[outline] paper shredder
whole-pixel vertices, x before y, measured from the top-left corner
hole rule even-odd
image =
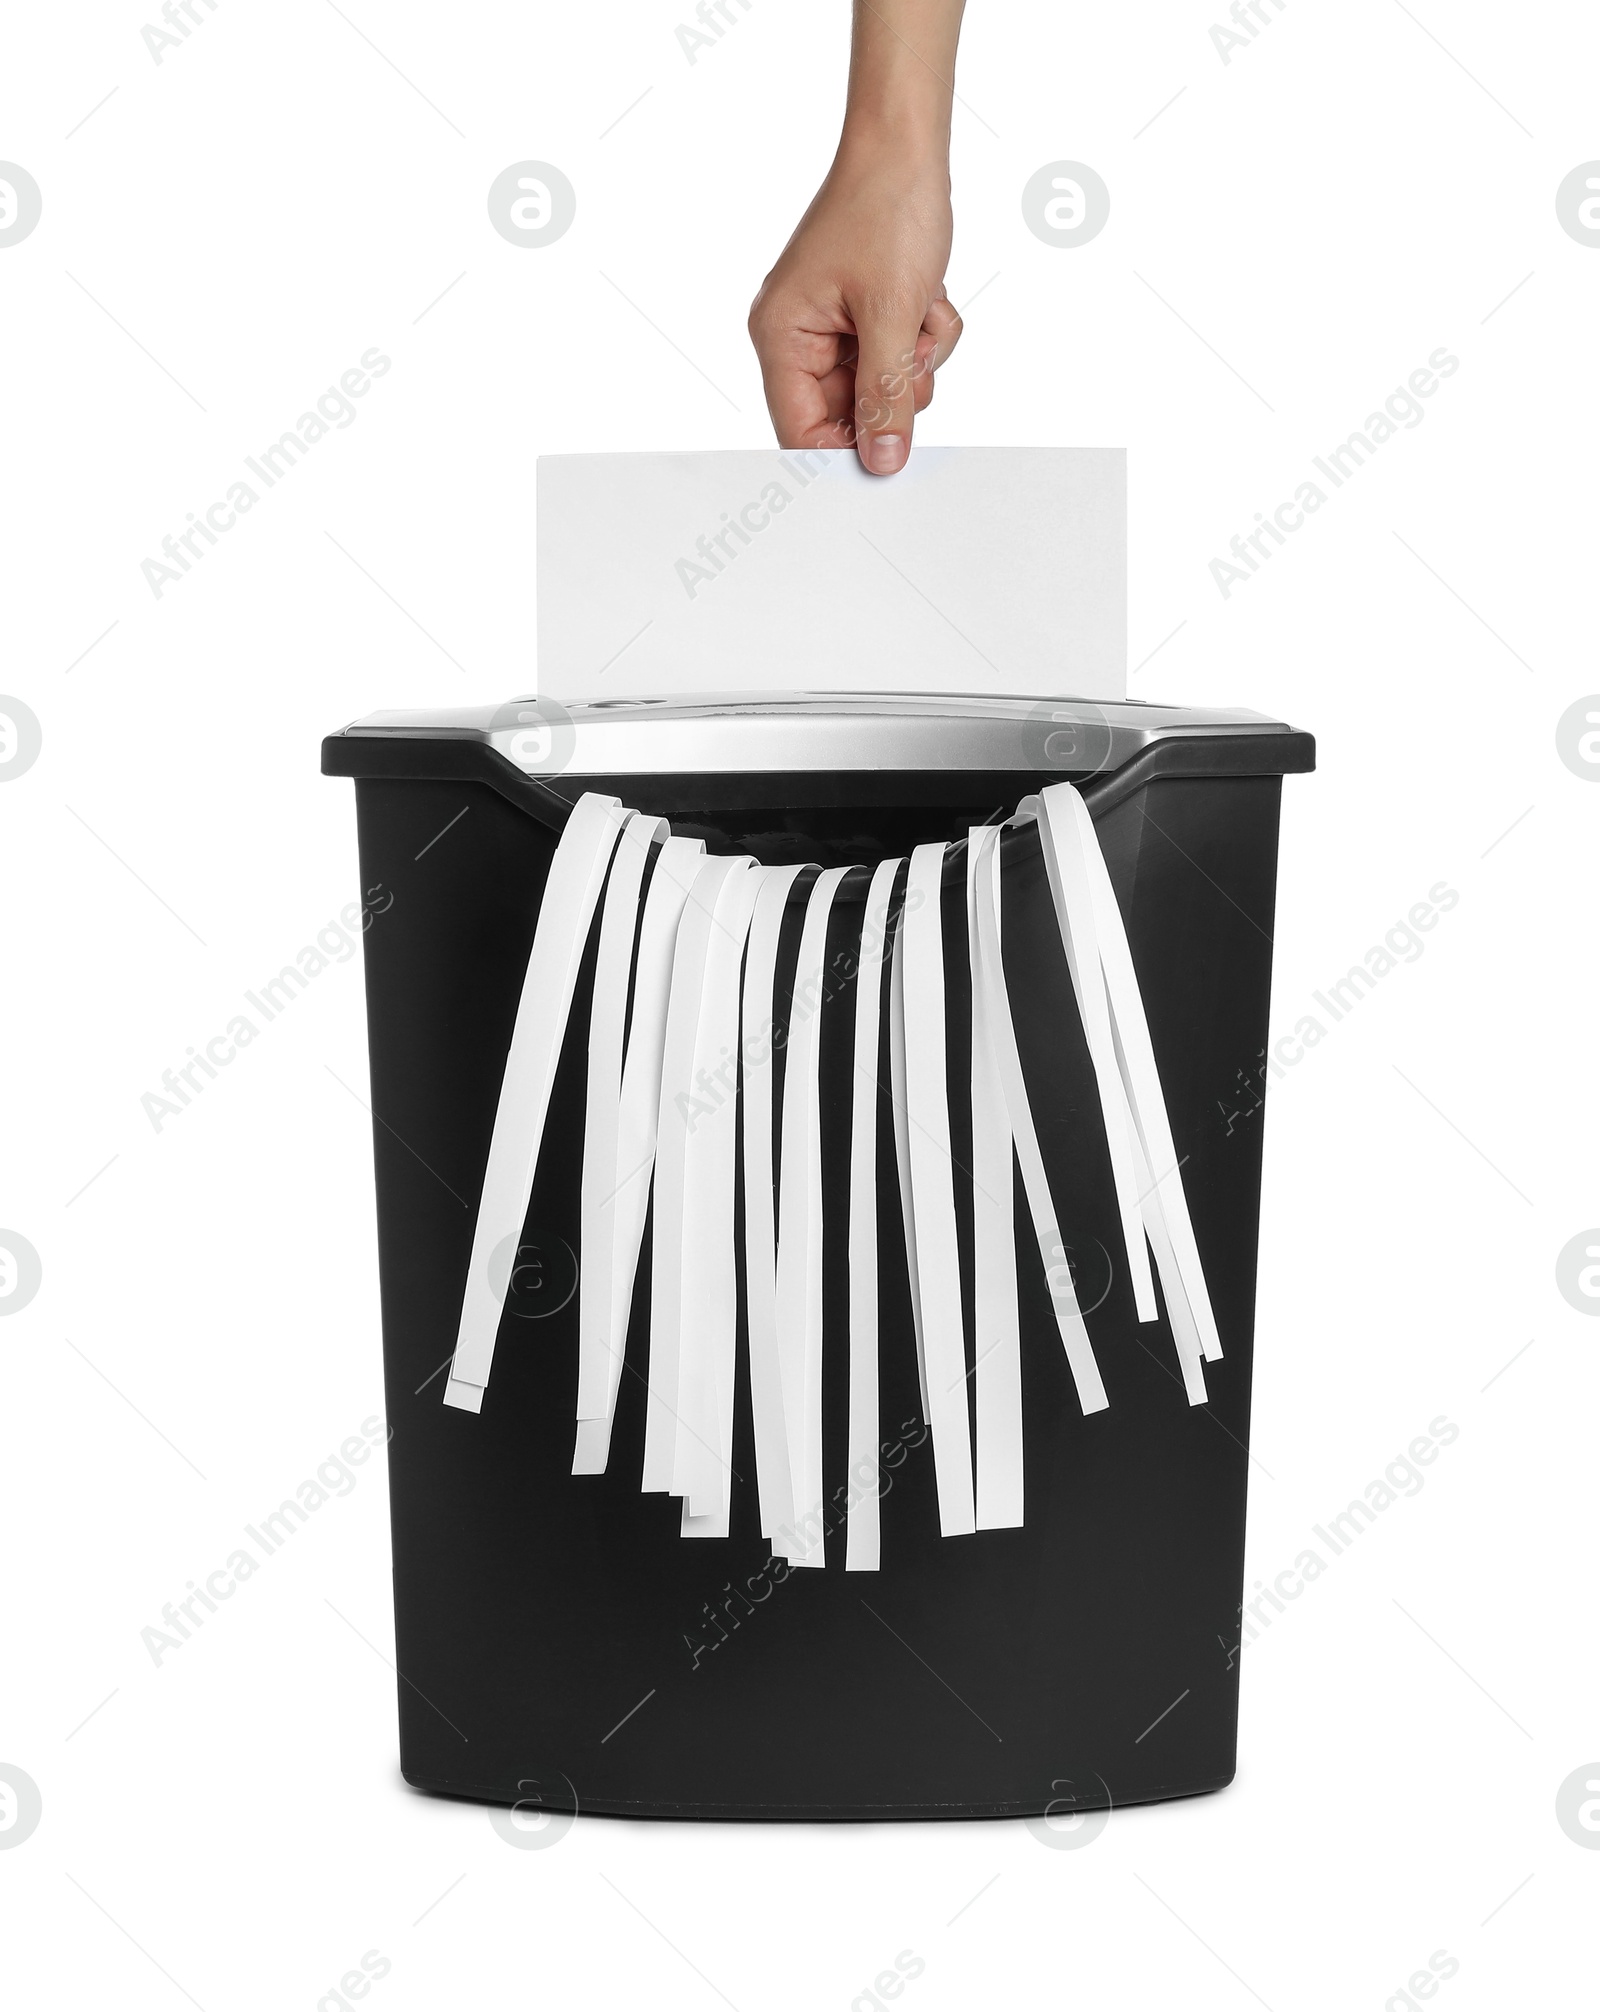
[[[669,1818],[852,1819],[1035,1816],[1199,1793],[1228,1783],[1235,1766],[1262,1120],[1236,1121],[1241,1081],[1258,1082],[1266,1048],[1281,776],[1313,767],[1311,736],[1250,712],[983,697],[797,695],[541,704],[480,708],[374,714],[323,742],[323,772],[355,779],[362,882],[394,896],[365,937],[402,1772],[416,1786],[502,1804]],[[649,1319],[647,1224],[607,1472],[572,1475],[586,996],[596,950],[580,966],[526,1222],[508,1281],[492,1388],[479,1416],[442,1404],[511,1033],[554,849],[572,804],[594,790],[666,819],[672,831],[773,866],[865,867],[1004,819],[1031,790],[1065,781],[1082,791],[1125,924],[1224,1358],[1207,1366],[1207,1402],[1187,1403],[1160,1323],[1140,1326],[1121,1267],[1105,1138],[1036,840],[1004,840],[1005,961],[1020,1052],[1041,1111],[1038,1143],[1110,1403],[1084,1416],[1055,1337],[1046,1282],[1019,1237],[1018,1289],[1027,1493],[1022,1527],[940,1536],[888,1123],[878,1127],[880,1418],[885,1464],[880,1569],[842,1571],[842,1530],[829,1527],[825,1570],[788,1570],[763,1538],[752,1495],[749,1378],[740,1359],[729,1536],[686,1543],[674,1503],[638,1485]],[[848,1176],[851,1076],[847,1010],[821,1034],[823,1465],[831,1480],[843,1460],[845,1256],[837,1206]],[[963,1211],[964,988],[952,982],[946,1006],[961,1291],[972,1294],[970,1207]],[[860,873],[842,881],[828,930],[841,945],[862,927]],[[942,910],[955,973],[964,918],[955,874]]]

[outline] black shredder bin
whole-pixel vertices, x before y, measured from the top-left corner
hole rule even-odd
[[[856,1819],[1056,1815],[1218,1789],[1234,1776],[1262,1126],[1281,775],[1313,768],[1311,737],[1250,712],[984,697],[787,695],[379,713],[324,741],[323,772],[355,778],[362,887],[379,890],[365,944],[391,1496],[401,1770],[415,1786],[502,1804],[669,1818]],[[765,956],[770,1035],[672,1099],[664,1076],[634,1262],[613,1280],[609,1455],[574,1473],[585,1269],[585,1148],[602,1020],[648,1075],[647,1043],[705,1038],[718,954],[747,994]],[[500,1132],[524,1121],[510,1057],[537,989],[560,1004],[523,1217],[475,1281]],[[672,1266],[691,1148],[670,1113],[726,1108],[723,1217],[705,1218],[731,1288],[698,1296]],[[670,840],[691,841],[667,1009],[697,927],[705,993],[684,1021],[652,1019],[644,964]],[[591,874],[562,985],[545,933],[581,820],[637,814]],[[648,1486],[654,1420],[692,1468],[715,1420],[722,1476]],[[764,886],[731,954],[706,889]],[[468,1306],[487,1289],[493,1376],[463,1369]],[[775,1444],[785,1465],[793,1522],[774,1535]],[[1165,1111],[1134,1107],[1141,1040]],[[773,1371],[765,1337],[774,1320],[793,1340]],[[602,941],[616,908],[624,963]],[[1180,1229],[1204,1277],[1181,1273]]]

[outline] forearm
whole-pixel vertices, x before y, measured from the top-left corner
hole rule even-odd
[[[840,154],[842,160],[862,149],[892,148],[909,159],[948,158],[955,59],[965,0],[855,0],[850,70]]]
[[[954,66],[964,0],[856,0],[845,120],[833,166],[754,302],[750,322],[775,429],[784,446],[857,447],[866,469],[892,475],[909,454],[914,415],[933,395],[933,375],[960,339],[961,320],[946,297],[944,279],[952,232],[949,146]]]

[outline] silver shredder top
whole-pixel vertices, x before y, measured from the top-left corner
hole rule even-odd
[[[470,742],[491,749],[530,776],[594,776],[851,771],[989,771],[1093,773],[1118,769],[1153,743],[1211,738],[1299,736],[1285,723],[1243,708],[1193,709],[1138,702],[963,695],[795,693],[604,700],[565,706],[550,697],[527,697],[492,706],[378,712],[349,725],[340,738]],[[1288,751],[1262,747],[1262,769],[1300,765],[1273,758]]]

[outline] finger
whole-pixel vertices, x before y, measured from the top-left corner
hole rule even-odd
[[[921,412],[930,397],[936,359],[936,343],[933,336],[924,331],[917,338],[911,375],[914,393],[915,409]]]
[[[763,382],[770,416],[780,448],[848,445],[848,432],[843,440],[833,437],[841,418],[848,418],[848,406],[841,407],[844,395],[839,384],[840,372],[835,367],[820,375],[796,363],[763,359]]]
[[[913,376],[922,314],[899,303],[872,300],[854,313],[859,351],[856,378],[857,445],[864,467],[873,474],[890,475],[904,466],[909,454],[915,405]]]
[[[853,431],[850,414],[854,379],[849,372],[831,372],[822,380],[805,371],[788,371],[765,378],[766,399],[779,448],[840,448],[852,445]]]
[[[952,349],[961,332],[960,318],[955,314],[953,331],[941,347],[940,337],[929,329],[927,316],[917,341],[912,375],[915,412],[920,414],[932,403],[935,386],[935,371]],[[934,304],[936,309],[945,308],[954,316],[954,311],[945,300]],[[938,321],[941,328],[946,326],[943,318],[929,314]]]
[[[749,331],[761,367],[766,401],[780,447],[848,447],[851,437],[848,426],[841,435],[838,421],[845,416],[838,379],[843,341],[838,333],[802,326],[794,310],[759,296],[750,316]]]
[[[922,322],[923,335],[933,338],[934,352],[931,368],[937,370],[949,357],[960,338],[964,325],[960,315],[948,298],[942,296],[931,304]]]
[[[845,428],[841,445],[853,445],[854,431],[855,368],[853,358],[842,363],[819,380],[829,422]]]

